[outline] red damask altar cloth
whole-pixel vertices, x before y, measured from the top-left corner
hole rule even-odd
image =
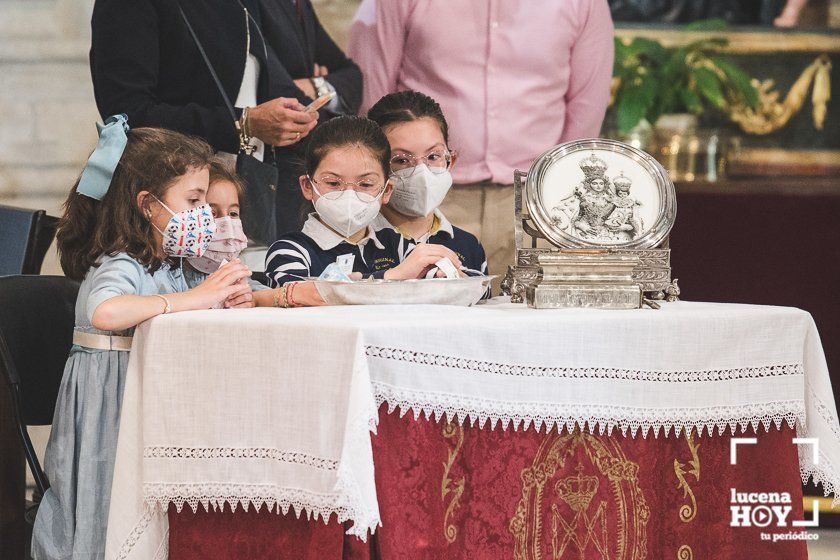
[[[704,559],[807,559],[803,528],[792,526],[792,520],[803,520],[801,480],[794,429],[786,427],[735,435],[757,438],[757,444],[737,446],[737,464],[730,465],[730,434],[634,438],[615,432],[609,436],[577,432],[493,430],[391,414],[383,406],[377,435],[372,435],[377,495],[383,524],[366,544],[344,533],[345,528],[333,519],[329,523],[266,511],[196,511],[169,512],[169,556],[172,560],[277,558],[302,560],[447,559],[581,560]],[[769,502],[747,505],[757,511],[749,517],[758,525],[730,527],[733,488],[739,495],[764,493]],[[789,513],[781,526],[777,517],[763,515],[774,505]]]

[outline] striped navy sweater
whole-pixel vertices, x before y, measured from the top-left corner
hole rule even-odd
[[[376,231],[369,227],[367,236],[358,244],[351,244],[320,222],[313,213],[307,220],[302,231],[284,235],[270,247],[267,253],[265,271],[271,287],[277,287],[286,283],[319,276],[329,264],[335,262],[338,257],[349,254],[354,256],[353,271],[361,273],[365,277],[373,276],[381,279],[387,270],[400,264],[400,236],[392,230]]]
[[[399,259],[400,263],[419,243],[430,243],[444,246],[455,252],[464,267],[470,270],[466,272],[469,276],[488,275],[486,254],[483,247],[473,234],[452,225],[440,210],[436,209],[434,230],[419,240],[406,237],[394,228],[383,215],[379,215],[372,225],[378,235],[383,232],[396,232],[400,239]]]

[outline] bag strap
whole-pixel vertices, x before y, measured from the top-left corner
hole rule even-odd
[[[265,67],[263,70],[267,77],[270,76],[269,69],[269,59],[266,41],[261,29],[256,20],[251,13],[244,4],[242,4],[241,0],[236,0],[246,13],[260,37],[263,48],[265,60]]]
[[[178,8],[181,16],[193,40],[203,59],[208,70],[212,77],[217,88],[234,123],[238,123],[238,119],[234,107],[225,91],[221,82],[200,41],[184,11],[179,0],[174,0]],[[263,46],[265,61],[266,61],[264,71],[266,75],[266,79],[270,82],[268,51],[265,38],[259,26],[254,18],[241,1],[237,0],[258,33]],[[274,154],[274,146],[270,146],[266,143],[266,147],[271,149],[272,154]],[[247,20],[245,25],[250,25]]]
[[[179,1],[175,0],[182,18],[211,75],[228,110],[233,121],[238,121],[233,105],[225,91],[221,82],[200,41],[188,19]]]

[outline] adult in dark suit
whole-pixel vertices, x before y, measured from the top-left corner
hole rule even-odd
[[[343,53],[319,22],[310,0],[261,0],[263,31],[268,43],[276,53],[294,84],[295,88],[283,91],[280,95],[296,97],[305,104],[319,95],[318,88],[322,92],[336,90],[338,100],[331,104],[334,113],[355,114],[360,106],[362,94],[362,75],[358,66]],[[288,79],[284,84],[289,85]]]
[[[280,171],[278,195],[278,222],[293,230],[301,201],[295,165],[300,148],[299,140],[315,126],[318,116],[301,111],[320,93],[334,90],[338,95],[319,115],[324,119],[338,113],[355,113],[361,100],[362,78],[358,68],[331,39],[319,21],[309,0],[180,0],[180,4],[213,65],[229,99],[235,104],[238,119],[247,105],[249,128],[252,136],[265,145],[258,152],[267,161],[275,161]],[[92,20],[91,69],[96,100],[101,116],[125,112],[132,127],[156,126],[200,136],[220,151],[237,153],[240,137],[221,96],[179,12],[178,0],[96,0]]]

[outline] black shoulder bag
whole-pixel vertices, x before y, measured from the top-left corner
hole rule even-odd
[[[269,245],[278,239],[276,208],[277,187],[279,176],[277,167],[271,163],[263,162],[252,156],[242,136],[240,134],[240,146],[236,162],[236,171],[245,183],[245,193],[242,205],[243,227],[245,234],[251,239],[265,245]],[[176,2],[182,17],[214,81],[234,123],[238,121],[233,105],[228,97],[216,72],[179,2]],[[248,12],[243,6],[246,16],[246,26],[250,25]],[[266,144],[266,154],[270,147]],[[266,51],[266,61],[268,56]]]

